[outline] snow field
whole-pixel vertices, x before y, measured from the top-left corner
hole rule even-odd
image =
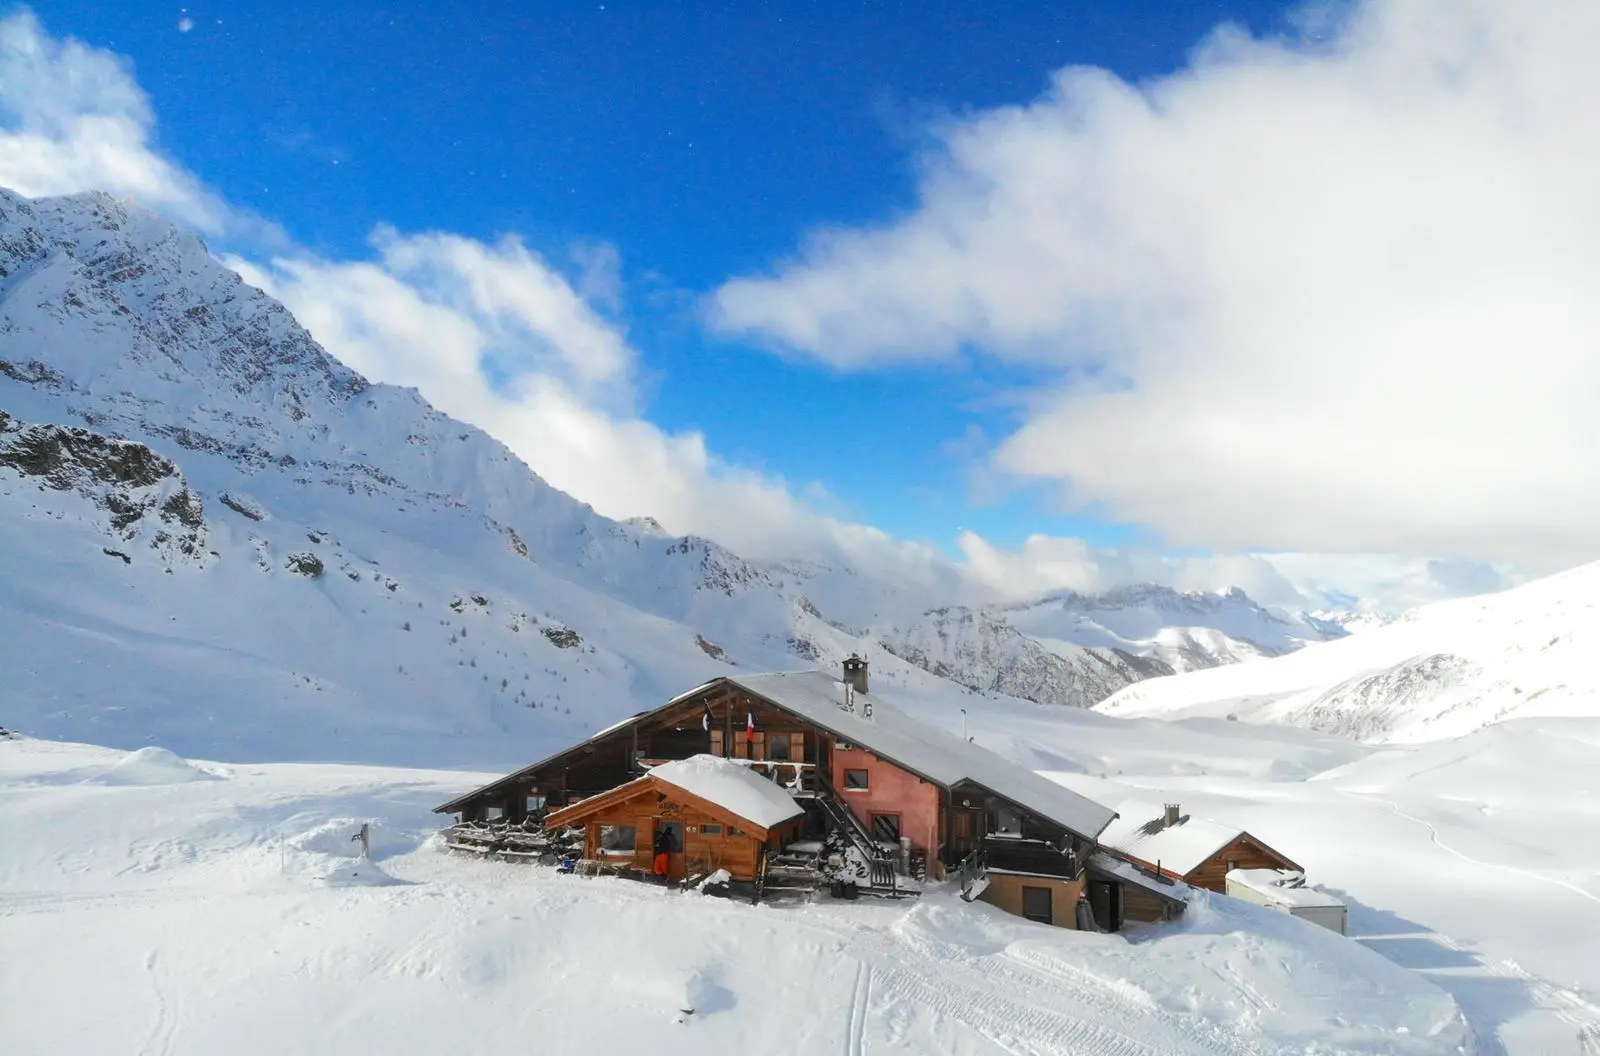
[[[1354,943],[1330,942],[1293,918],[1217,900],[1182,926],[1122,938],[1049,930],[936,890],[914,902],[754,906],[622,881],[558,876],[552,870],[471,860],[438,852],[429,808],[482,775],[319,764],[237,765],[213,770],[213,780],[111,785],[93,781],[129,756],[95,747],[26,740],[0,744],[0,947],[0,990],[8,995],[0,1052],[266,1053],[297,1052],[494,1053],[697,1052],[782,1044],[786,1053],[907,1052],[1044,1054],[1441,1053],[1471,1051],[1459,1010],[1444,992]],[[341,882],[357,864],[350,838],[363,820],[371,823],[380,885]]]

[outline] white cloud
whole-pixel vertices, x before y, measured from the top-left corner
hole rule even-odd
[[[1063,383],[1032,401],[1025,423],[996,454],[1006,471],[1060,482],[1068,504],[1101,504],[1120,520],[1153,526],[1173,545],[1222,549],[1447,554],[1552,568],[1600,557],[1600,360],[1593,352],[1600,323],[1600,111],[1600,7],[1586,0],[1375,0],[1323,11],[1324,41],[1258,41],[1231,29],[1214,35],[1181,73],[1134,88],[1099,70],[1063,70],[1040,101],[944,122],[913,213],[876,229],[824,231],[772,276],[733,280],[712,298],[712,320],[726,331],[805,351],[844,368],[947,357],[970,345],[1007,359],[1059,366]]]
[[[497,436],[551,483],[616,518],[651,514],[673,531],[706,534],[752,557],[821,556],[873,570],[876,582],[924,587],[951,599],[998,594],[1017,597],[1064,585],[1091,591],[1153,579],[1193,590],[1240,585],[1269,602],[1292,604],[1323,582],[1400,583],[1393,591],[1480,589],[1487,580],[1479,568],[1290,555],[1300,564],[1289,571],[1281,555],[1189,558],[1091,548],[1079,541],[1037,538],[1011,553],[969,534],[959,541],[966,560],[958,566],[924,544],[896,540],[875,529],[824,515],[830,498],[819,484],[786,482],[719,460],[698,433],[669,434],[641,416],[635,402],[636,354],[614,319],[622,294],[620,258],[612,246],[577,246],[572,280],[514,237],[490,244],[444,232],[409,234],[379,228],[367,260],[328,260],[296,248],[207,189],[201,180],[161,154],[154,144],[154,115],[127,62],[109,52],[52,37],[25,11],[0,21],[0,184],[34,195],[101,189],[131,196],[211,233],[246,233],[281,250],[270,260],[227,258],[250,281],[279,296],[331,352],[372,379],[417,387],[434,405]],[[916,323],[919,314],[907,307],[902,324]]]
[[[51,38],[31,11],[24,9],[0,20],[0,184],[31,197],[94,189],[135,197],[213,235],[223,230],[231,217],[227,206],[191,174],[153,149],[154,117],[147,97],[135,80],[128,62],[113,53],[73,40]]]
[[[1014,549],[1001,548],[970,532],[958,539],[968,576],[1004,598],[1024,597],[1062,588],[1092,594],[1134,584],[1156,582],[1187,591],[1221,591],[1237,586],[1261,604],[1294,610],[1365,611],[1394,614],[1422,604],[1467,595],[1489,593],[1514,586],[1528,578],[1514,569],[1479,561],[1455,561],[1376,554],[1251,553],[1182,555],[1149,550],[1096,547],[1079,539],[1034,535]]]
[[[881,559],[896,550],[911,567],[939,562],[923,548],[897,542],[872,529],[827,518],[796,497],[786,483],[717,460],[698,433],[669,434],[626,408],[633,355],[620,329],[589,308],[562,276],[514,240],[491,246],[446,234],[407,237],[385,230],[376,237],[377,260],[341,263],[307,256],[278,258],[263,266],[233,257],[226,261],[248,280],[281,300],[334,355],[373,380],[415,387],[444,412],[482,427],[524,458],[548,482],[615,518],[652,515],[674,532],[706,535],[752,557],[778,557],[800,552],[850,556],[869,549]]]

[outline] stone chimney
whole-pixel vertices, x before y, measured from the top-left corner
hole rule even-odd
[[[868,660],[852,653],[850,657],[843,661],[843,682],[852,688],[855,693],[864,694],[869,693],[868,682]]]
[[[1163,828],[1175,826],[1180,823],[1181,817],[1179,804],[1164,804]]]

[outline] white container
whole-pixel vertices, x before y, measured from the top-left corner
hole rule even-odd
[[[1331,895],[1306,886],[1303,874],[1289,870],[1257,869],[1228,871],[1225,878],[1225,891],[1228,896],[1289,913],[1342,935],[1347,935],[1347,907]]]

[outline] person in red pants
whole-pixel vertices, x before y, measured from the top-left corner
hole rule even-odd
[[[675,838],[671,829],[663,826],[656,834],[653,846],[654,854],[653,873],[660,878],[663,885],[668,883],[670,868],[670,855],[678,851]]]

